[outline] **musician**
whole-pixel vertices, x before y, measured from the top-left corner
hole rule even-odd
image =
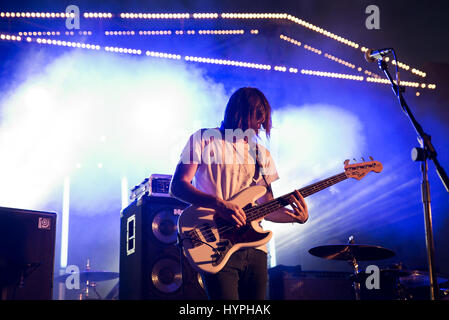
[[[263,185],[267,187],[268,192],[256,202],[261,204],[272,199],[271,183],[279,178],[274,162],[269,151],[256,141],[262,128],[269,139],[271,127],[271,107],[264,94],[256,88],[245,87],[237,90],[230,98],[227,104],[223,120],[219,128],[198,130],[190,138],[185,147],[172,179],[170,193],[181,200],[194,205],[214,209],[220,217],[240,227],[246,224],[245,212],[237,205],[229,201],[235,194],[253,185]],[[239,250],[232,254],[225,267],[215,274],[202,274],[209,299],[236,300],[240,299],[261,300],[265,299],[267,282],[267,249],[265,245],[255,248],[247,248]],[[288,201],[292,209],[282,208],[264,217],[267,221],[284,223],[290,222],[305,223],[308,218],[307,204],[297,190]]]

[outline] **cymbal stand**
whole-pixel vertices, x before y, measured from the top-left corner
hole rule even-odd
[[[351,266],[353,267],[354,271],[354,277],[353,286],[356,300],[360,300],[360,289],[359,270],[359,266],[357,261],[351,252],[352,260],[350,260],[348,261]],[[348,240],[348,244],[354,244],[354,237],[352,236],[350,236]]]
[[[79,295],[79,300],[86,300],[90,299],[89,295],[90,293],[89,288],[91,288],[100,300],[102,299],[97,290],[96,289],[96,283],[92,281],[86,280],[85,286],[82,291]],[[89,259],[87,259],[87,261],[85,271],[90,271],[91,268]]]
[[[92,290],[101,301],[102,298],[96,289],[96,283],[91,281],[87,280],[85,286],[85,287],[82,291],[79,296],[79,300],[87,300],[91,299],[89,295],[90,295],[90,291],[89,288],[92,288]]]

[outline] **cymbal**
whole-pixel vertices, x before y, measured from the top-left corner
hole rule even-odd
[[[113,272],[97,271],[85,270],[81,272],[80,271],[79,276],[80,282],[87,282],[85,281],[98,282],[105,281],[115,279],[119,277],[119,273]],[[75,275],[77,273],[68,273],[70,274],[65,274],[60,276],[56,278],[55,279],[56,282],[65,282],[68,277],[71,276]]]
[[[422,271],[416,270],[410,270],[408,276],[402,277],[399,278],[400,283],[407,287],[421,287],[430,286],[430,281],[429,272]],[[449,281],[449,279],[437,276],[437,283],[440,284],[444,283]]]
[[[390,258],[396,254],[394,252],[388,249],[379,246],[358,244],[339,244],[337,245],[328,245],[320,246],[310,249],[309,253],[315,256],[331,260],[341,260],[352,261],[354,257],[357,260],[361,261],[376,260],[380,260]]]

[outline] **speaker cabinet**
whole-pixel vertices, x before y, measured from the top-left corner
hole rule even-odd
[[[269,269],[269,295],[271,300],[353,300],[355,297],[351,279],[351,273],[341,272],[311,271],[301,271],[300,266],[292,267],[280,265],[273,268]]]
[[[1,300],[48,300],[52,299],[56,227],[56,213],[39,211],[0,207],[0,278]]]
[[[180,214],[188,205],[172,197],[143,196],[122,210],[120,226],[120,272],[119,299],[130,300],[198,300],[207,298],[199,274],[193,270],[180,252],[177,244],[177,222]]]

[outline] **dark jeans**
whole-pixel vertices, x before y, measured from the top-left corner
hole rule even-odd
[[[235,252],[231,256],[224,268],[216,274],[202,274],[203,279],[209,299],[216,300],[264,300],[266,296],[266,292],[268,276],[267,269],[267,254],[263,251],[252,248],[246,248]]]

